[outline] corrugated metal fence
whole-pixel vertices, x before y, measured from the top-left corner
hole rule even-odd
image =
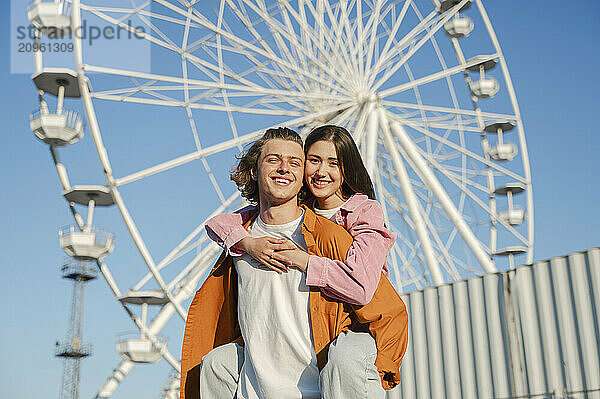
[[[487,275],[411,293],[403,296],[409,312],[410,328],[410,344],[401,368],[402,380],[400,388],[388,393],[388,398],[515,398],[524,397],[547,398],[600,398],[600,248],[590,250],[521,267],[511,271]]]

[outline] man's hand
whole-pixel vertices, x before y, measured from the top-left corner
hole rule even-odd
[[[286,241],[295,247],[288,249],[277,250],[273,256],[274,259],[278,261],[282,264],[288,267],[294,267],[298,269],[303,272],[305,272],[307,268],[309,257],[308,253],[300,249],[294,245],[291,241]]]
[[[275,258],[276,251],[291,250],[297,248],[291,241],[269,237],[254,238],[248,236],[241,240],[236,244],[236,248],[242,250],[266,267],[280,273],[288,270],[285,264]]]

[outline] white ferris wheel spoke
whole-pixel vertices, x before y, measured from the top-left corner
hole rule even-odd
[[[430,137],[435,140],[453,149],[465,154],[467,156],[499,172],[524,183],[526,182],[525,178],[514,172],[496,163],[492,163],[490,160],[475,153],[449,140],[434,133],[427,129],[412,123],[412,122],[392,113],[388,113],[390,118],[404,125],[409,126],[419,132]]]
[[[347,124],[351,119],[355,117],[357,112],[358,106],[354,105],[353,106],[345,110],[327,121],[327,124],[338,125],[343,126]]]
[[[268,46],[264,49],[259,48],[252,44],[242,39],[223,29],[218,29],[215,25],[211,23],[201,14],[194,10],[194,18],[196,22],[231,42],[239,44],[243,48],[262,56],[272,61],[281,67],[290,69],[290,75],[295,72],[301,76],[304,76],[325,86],[333,87],[330,81],[312,74],[307,70],[297,67],[285,60],[275,54],[272,49]],[[184,11],[171,5],[164,0],[154,0],[157,2],[172,10],[183,14]],[[260,41],[261,45],[266,45],[265,41]]]
[[[365,67],[365,74],[369,74],[372,70],[371,67],[375,44],[378,25],[377,22],[381,8],[383,4],[383,0],[375,0],[375,5],[370,16],[365,25],[365,31],[368,31],[368,47],[366,51],[366,59],[364,63]],[[367,37],[363,37],[359,42],[367,42]]]
[[[105,74],[139,78],[144,79],[183,84],[191,84],[199,90],[204,89],[221,89],[262,94],[276,96],[321,100],[326,100],[331,98],[324,94],[299,92],[280,90],[276,90],[264,88],[250,87],[242,85],[236,85],[228,83],[224,84],[212,81],[204,81],[196,79],[186,79],[174,76],[170,76],[133,71],[113,68],[89,65],[85,65],[84,70],[92,72],[97,72]]]
[[[394,43],[394,47],[388,47],[387,51],[380,56],[377,63],[374,68],[374,73],[371,74],[370,83],[375,90],[378,86],[373,84],[376,77],[380,71],[385,69],[386,73],[382,79],[382,83],[387,80],[386,75],[390,76],[398,69],[404,65],[408,60],[422,45],[426,43],[429,38],[427,35],[417,43],[414,43],[418,36],[428,29],[429,24],[437,23],[436,28],[439,29],[440,18],[436,12],[432,11],[429,15],[418,24],[407,34],[399,40],[392,36],[387,40]],[[401,55],[407,46],[412,46],[408,53],[405,55],[401,64],[396,60],[396,56]],[[393,27],[390,33],[399,26]],[[393,72],[391,68],[398,66]],[[381,25],[385,28],[385,24]],[[431,36],[436,32],[434,31]]]
[[[222,252],[222,249],[217,245],[213,243],[209,243],[209,244],[202,252],[197,255],[195,259],[182,269],[180,273],[169,283],[168,287],[172,289],[184,279],[189,277],[190,274],[194,269],[199,267],[198,273],[203,274],[207,271],[212,267],[212,261],[218,253]]]
[[[224,196],[220,187],[216,180],[216,179],[209,166],[205,156],[201,156],[200,159],[204,168],[215,191],[219,199],[223,202],[225,201]],[[193,133],[194,141],[196,146],[197,152],[201,152],[202,148],[196,127],[195,120],[193,119],[190,107],[186,107],[186,111],[188,115],[188,120]]]
[[[434,159],[427,156],[427,153],[421,151],[417,149],[422,157],[431,163],[434,168],[443,174],[454,184],[458,187],[478,205],[486,212],[490,215],[491,219],[505,227],[509,231],[519,240],[526,245],[529,241],[517,231],[512,226],[501,219],[498,218],[496,213],[475,194],[470,189],[465,186],[465,183],[475,187],[488,194],[489,194],[488,188],[469,181],[469,180],[450,172],[448,167],[441,165]]]
[[[193,109],[221,111],[226,112],[228,108],[224,105],[198,104],[197,103],[187,104],[182,101],[177,101],[169,99],[156,99],[108,95],[97,93],[92,95],[93,98],[118,102],[165,106],[170,107],[189,107]],[[304,114],[297,111],[283,110],[271,108],[251,108],[234,106],[230,106],[229,109],[235,112],[259,115],[270,115],[293,116],[299,116]],[[158,96],[158,94],[154,92],[150,92],[151,95]]]
[[[400,140],[403,147],[417,168],[419,176],[426,183],[428,187],[435,195],[445,210],[449,217],[457,227],[461,235],[483,268],[489,272],[494,272],[496,269],[489,257],[483,250],[480,243],[466,224],[460,213],[457,210],[446,192],[422,159],[417,152],[418,147],[414,144],[398,122],[391,122],[392,129]]]
[[[417,104],[386,100],[382,100],[381,104],[387,108],[408,109],[419,110],[457,115],[462,115],[475,117],[479,115],[484,118],[490,119],[507,120],[516,120],[516,116],[512,114],[494,113],[481,111],[483,112],[476,112],[476,111],[459,108],[454,108],[421,104]]]
[[[223,90],[228,89],[232,90],[234,86],[204,80],[202,85],[197,85],[199,81],[169,76],[144,74],[133,71],[118,70],[113,68],[97,67],[86,65],[84,69],[105,73],[152,80],[151,75],[156,78],[150,82],[144,85],[144,89],[129,88],[100,91],[93,93],[94,97],[119,101],[123,101],[134,92],[141,91],[151,95],[157,95],[153,92],[172,90],[176,91],[195,90],[205,90],[208,86],[213,88],[190,99],[193,108],[218,109],[218,105],[211,108],[207,105],[194,104],[200,99],[208,98],[215,102],[215,92],[219,89]],[[255,97],[263,95],[271,95],[270,100],[258,98],[253,104],[266,104],[277,99],[281,102],[300,108],[306,107],[294,99],[317,98],[327,99],[327,96],[318,94],[294,93],[290,91],[267,89],[263,90],[257,86],[235,86],[236,89],[244,90],[240,92],[231,91],[227,92],[227,97]],[[261,108],[246,107],[238,107],[239,112],[260,113],[266,112]],[[150,86],[159,81],[182,83],[182,86]],[[163,105],[180,106],[185,103],[173,99],[163,98],[172,103],[159,103]],[[145,98],[133,98],[130,102],[151,103]],[[129,94],[118,98],[114,97],[113,93],[125,93]],[[279,111],[283,115],[298,115],[287,111]]]
[[[383,110],[379,108],[379,126],[383,134],[386,149],[391,156],[397,176],[401,184],[410,213],[413,222],[431,274],[435,285],[440,285],[444,283],[444,279],[438,265],[431,243],[430,238],[426,231],[422,213],[420,209],[407,173],[402,160],[394,143],[390,131],[390,127],[386,116]]]
[[[246,14],[242,13],[231,1],[226,0],[228,4],[236,14],[240,20],[248,29],[252,33],[253,37],[265,47],[268,47],[261,35],[256,30]],[[276,43],[281,55],[289,62],[293,63],[296,68],[300,68],[295,59],[291,54],[281,37],[281,32],[276,31],[274,36]],[[293,82],[295,82],[294,86],[298,88],[301,87],[306,90],[305,78],[300,82],[295,74],[287,74],[286,77]],[[262,16],[273,30],[273,22],[271,17],[267,14]],[[221,8],[219,14],[219,25],[222,21],[222,11],[224,4],[223,0],[221,3]],[[220,46],[221,37],[217,36],[218,42]],[[255,8],[255,9],[259,14],[261,10]]]
[[[526,183],[525,178],[514,172],[508,169],[490,161],[490,160],[475,153],[453,142],[433,133],[427,129],[423,128],[420,126],[412,124],[411,123],[391,114],[390,117],[395,120],[416,130],[432,138],[449,147],[454,149],[479,162],[491,168],[520,182]]]
[[[302,3],[300,14],[301,15],[295,18],[301,20],[306,29],[302,29],[304,40],[311,48],[315,47],[318,51],[315,55],[328,57],[332,65],[336,63],[331,61],[343,57],[337,51],[333,42],[335,40],[332,36],[332,32],[325,25],[325,14],[324,6],[327,2],[317,1],[317,10],[310,1]],[[315,20],[315,26],[313,31],[308,25],[304,8],[306,6]],[[294,17],[296,13],[289,3],[284,3],[286,13],[290,13]],[[316,36],[319,40],[314,40]]]
[[[408,9],[412,2],[412,0],[406,0],[404,3],[399,15],[396,19],[392,28],[388,33],[388,38],[383,48],[380,53],[381,55],[377,62],[376,66],[373,69],[377,71],[387,56],[388,58],[388,52],[392,44],[395,41],[397,32],[401,25],[408,10]],[[399,42],[397,46],[402,46]]]
[[[240,144],[244,144],[257,138],[264,132],[264,128],[242,136],[240,136],[236,139],[232,139],[203,149],[162,163],[154,166],[131,174],[115,180],[115,185],[118,186],[124,185],[138,180],[185,164],[204,157],[236,147]],[[343,104],[328,108],[318,113],[300,117],[286,122],[281,122],[289,126],[297,126],[311,121],[319,117],[340,111],[352,106],[352,102]]]
[[[402,261],[403,267],[410,275],[412,279],[404,281],[407,284],[413,284],[417,274],[413,270],[412,266],[415,257],[420,257],[418,250],[420,243],[414,237],[406,237],[396,228],[400,238],[408,248],[412,248],[408,259],[406,258],[403,251],[397,249],[398,253]],[[416,234],[415,226],[407,215],[403,207],[397,200],[397,195],[392,195],[383,186],[379,188],[383,194],[380,198],[383,203],[387,203],[394,208],[399,215],[401,215],[406,225]],[[447,252],[446,248],[448,245],[444,246],[435,232],[434,240],[445,257]],[[443,264],[450,276],[454,276],[457,271],[455,267],[449,266]],[[460,260],[451,256],[447,264],[452,265],[452,261],[460,265],[465,269]],[[424,217],[430,231],[434,231],[431,226],[431,223]],[[422,282],[416,285],[417,290],[423,287]],[[389,170],[387,175],[391,176],[395,173]],[[397,247],[397,243],[394,245]]]
[[[351,79],[352,75],[351,66],[353,62],[351,54],[352,52],[352,36],[351,31],[347,31],[347,35],[345,36],[341,33],[345,26],[340,21],[342,16],[344,7],[340,4],[339,11],[339,15],[335,15],[329,3],[330,2],[323,2],[328,15],[331,26],[334,29],[329,29],[330,34],[329,37],[335,38],[331,48],[338,57],[342,57],[346,62],[342,64],[347,70],[347,79]]]
[[[442,28],[447,21],[455,15],[458,11],[468,0],[463,0],[451,10],[441,15],[433,28],[429,29],[427,24],[430,20],[430,16],[422,20],[417,26],[420,29],[426,29],[427,33],[405,54],[397,61],[394,64],[391,68],[387,69],[386,73],[380,78],[378,82],[373,85],[373,89],[376,90],[383,84],[401,67],[428,41],[429,41],[438,30]],[[403,46],[395,46],[395,52],[400,52]],[[431,17],[434,13],[433,11],[430,15]],[[404,37],[401,42],[405,42]],[[408,36],[412,39],[410,33]],[[416,30],[415,33],[419,33]]]
[[[168,290],[162,277],[157,269],[153,259],[130,214],[116,186],[113,187],[111,187],[111,192],[116,205],[118,206],[125,221],[128,229],[140,254],[157,283],[165,295],[174,306],[178,314],[185,320],[188,313],[183,309],[179,303],[174,302],[173,296]]]
[[[396,87],[384,90],[379,93],[382,98],[384,98],[413,88],[417,86],[422,85],[436,81],[458,73],[463,73],[467,69],[482,62],[481,60],[492,60],[498,58],[498,54],[490,54],[492,55],[481,56],[481,59],[478,59],[467,61],[463,64],[458,65],[418,79],[408,83],[396,86]]]
[[[198,253],[167,286],[168,290],[172,291],[181,280],[190,276],[190,272],[199,265],[203,268],[196,272],[202,274],[211,264],[210,259],[212,259],[215,252],[219,252],[221,250],[219,246],[211,242],[207,246],[200,251]],[[205,235],[198,240],[197,243],[187,248],[179,248],[181,244],[170,253],[158,264],[157,269],[161,270],[195,247],[208,240]],[[132,290],[135,291],[142,289],[145,284],[153,278],[152,273],[148,273],[133,286]],[[199,227],[199,231],[194,231],[195,235],[190,238],[195,238],[204,228],[206,221],[204,221]]]
[[[315,9],[308,1],[307,5],[315,19],[319,23],[317,27],[319,32],[319,36],[321,45],[321,54],[331,53],[334,60],[331,65],[339,65],[338,68],[345,68],[348,74],[346,83],[353,87],[356,85],[356,77],[364,75],[361,59],[357,59],[355,54],[360,54],[363,44],[359,42],[358,38],[354,39],[353,29],[348,26],[349,22],[344,21],[344,25],[339,24],[339,27],[332,26],[337,20],[333,11],[327,2],[318,2],[319,9]],[[324,15],[327,15],[331,24],[333,29],[328,29],[325,25]],[[325,39],[329,46],[329,50],[322,47]],[[361,20],[355,19],[354,23],[362,27]],[[347,33],[345,37],[340,33],[343,27]],[[341,14],[347,19],[346,10],[342,10]],[[339,62],[344,59],[344,63]],[[346,39],[345,43],[342,39]]]
[[[167,288],[172,292],[176,285],[184,279],[189,277],[194,270],[194,274],[203,274],[212,266],[211,261],[215,257],[216,253],[222,251],[219,246],[211,242],[201,251],[185,266],[181,270],[173,280],[167,284]],[[134,291],[139,290],[149,281],[154,277],[147,274],[133,288]],[[167,265],[163,265],[164,269]]]
[[[165,34],[155,25],[148,20],[145,15],[141,14],[137,11],[136,14],[141,21],[147,25],[150,29],[161,37],[163,41],[169,44],[173,48],[177,47],[177,46],[174,41],[173,41]],[[189,30],[189,23],[186,23],[185,28]]]
[[[335,29],[330,29],[326,28],[322,16],[315,17],[316,9],[307,1],[307,7],[318,22],[313,30],[307,23],[303,5],[301,9],[300,16],[301,26],[306,26],[306,31],[304,35],[307,41],[314,38],[319,37],[326,39],[330,49],[325,47],[323,42],[317,41],[315,44],[319,50],[319,58],[325,57],[329,62],[329,67],[332,67],[339,71],[344,70],[345,74],[341,75],[341,84],[353,86],[353,75],[358,72],[357,60],[351,55],[355,51],[356,45],[354,42],[346,7],[341,6],[341,13],[340,18],[344,16],[344,22],[342,26],[341,22]],[[333,28],[333,24],[337,20],[327,2],[320,2],[319,7],[326,7],[330,22]],[[293,15],[296,13],[286,3],[286,11]],[[346,36],[341,34],[342,29],[346,31]],[[320,33],[316,34],[315,29]],[[343,59],[346,62],[339,62]]]
[[[180,256],[184,255],[187,252],[185,248],[192,248],[206,241],[207,237],[205,234],[199,239],[195,245],[189,246],[190,243],[203,232],[206,221],[213,217],[226,211],[233,203],[235,201],[240,198],[240,193],[237,191],[233,194],[217,208],[201,223],[179,243],[158,263],[157,268],[160,270],[171,263]],[[141,289],[145,283],[149,281],[152,277],[152,273],[148,273],[132,288],[135,290]],[[175,284],[172,282],[168,286],[171,290]],[[179,276],[172,281],[175,281],[179,282]]]
[[[435,242],[442,253],[443,259],[445,259],[447,263],[442,263],[448,274],[455,279],[460,276],[456,268],[446,247],[442,243],[436,231],[429,220],[426,213],[425,214],[418,203],[417,205],[417,210],[420,214]],[[375,168],[375,174],[376,188],[378,191],[378,197],[382,199],[388,196],[386,191],[382,184],[380,175],[379,168]],[[381,203],[384,213],[385,220],[387,225],[390,225],[389,217],[386,206],[386,201],[382,200]],[[396,257],[392,257],[392,262],[396,271],[398,268],[396,261]],[[414,230],[414,224],[410,223],[411,228]],[[398,271],[396,275],[400,275]]]
[[[357,57],[358,53],[358,44],[355,38],[354,32],[356,25],[352,29],[350,18],[348,12],[351,7],[341,5],[341,16],[343,19],[343,23],[344,31],[346,32],[345,36],[347,39],[347,44],[349,48],[350,60],[352,71],[356,77],[360,73],[358,65],[358,61]],[[347,0],[344,0],[344,4],[347,4]],[[350,66],[347,68],[350,69]]]
[[[309,37],[308,24],[303,4],[299,0],[299,18],[298,23],[300,24],[299,35],[301,37],[297,37],[294,27],[287,8],[282,8],[279,3],[277,6],[281,13],[287,32],[291,33],[292,40],[295,42],[293,45],[295,56],[298,60],[302,68],[309,69],[309,64],[306,59],[300,56],[300,51],[305,51],[309,54],[309,58],[313,58],[316,57],[315,50],[312,45],[312,44],[308,38]],[[265,2],[261,0],[260,4],[264,11],[268,13]],[[310,86],[308,81],[305,81],[307,91]],[[277,22],[275,22],[271,25],[277,26]],[[325,57],[329,57],[329,54],[325,54]]]
[[[362,5],[362,1],[356,1],[356,15],[355,22],[356,26],[357,48],[358,54],[359,76],[365,76],[365,69],[364,64],[362,61],[364,58],[364,48],[362,45],[362,38],[364,34],[363,16]]]
[[[163,306],[157,315],[152,321],[147,328],[140,323],[138,326],[151,341],[156,341],[155,337],[165,325],[181,302],[192,294],[201,275],[199,272],[188,276],[184,284],[177,291],[174,298],[170,298],[170,302]],[[98,394],[102,397],[111,397],[118,386],[130,371],[134,363],[128,360],[123,360],[100,389]],[[163,346],[161,350],[161,354],[176,371],[180,372],[179,362]]]
[[[495,269],[488,256],[482,250],[479,242],[465,223],[457,209],[454,206],[452,202],[435,177],[427,167],[418,153],[418,147],[414,145],[410,139],[397,122],[392,122],[391,126],[396,135],[401,141],[402,146],[409,156],[411,162],[415,165],[417,174],[427,185],[428,189],[434,193],[440,202],[444,209],[467,243],[482,266],[486,269]]]
[[[430,40],[440,64],[444,70],[448,69],[447,63],[443,56],[436,39],[433,35]],[[450,76],[446,76],[445,78],[451,97],[454,110],[459,110],[459,104],[452,80],[451,80]],[[417,98],[422,120],[428,121],[427,113],[422,101],[418,85],[413,89]],[[464,130],[462,127],[462,116],[459,114],[454,116],[459,124],[458,133],[461,147],[465,145],[464,136]],[[425,19],[414,2],[411,3],[412,8],[421,23]],[[405,68],[410,80],[415,81],[414,76],[408,63],[406,63]],[[463,154],[461,158],[463,169],[466,165],[467,157]],[[429,137],[426,137],[428,151],[431,152]],[[440,5],[437,1],[434,1],[435,9],[439,9]],[[447,130],[446,134],[443,138],[447,138],[450,134],[452,130]],[[436,152],[440,151],[442,147],[440,142],[437,147]],[[462,211],[462,202],[465,196],[461,196],[461,209]],[[459,62],[464,63],[464,59]],[[426,31],[430,31],[427,27]],[[427,124],[425,127],[428,128]]]
[[[175,45],[169,38],[168,40],[170,43],[160,40],[149,35],[144,32],[137,32],[137,34],[156,44],[171,50],[175,52],[179,52],[180,48]],[[116,25],[131,32],[136,32],[134,28],[118,20],[98,11],[99,8],[90,8],[91,12]],[[239,41],[233,41],[234,44],[241,45],[235,51],[250,57],[252,53],[252,50],[256,50],[257,48],[253,46],[248,47],[246,42],[237,40]],[[203,66],[215,71],[219,71],[218,67],[210,64],[203,60],[188,53],[184,53],[184,56],[193,60],[199,63]],[[158,32],[161,37],[166,37],[162,32],[153,26],[152,29]],[[178,12],[189,19],[191,16],[185,14],[183,10],[178,9]],[[273,57],[275,57],[275,53],[269,48],[269,53],[271,56],[271,61],[273,61]],[[295,74],[287,74],[288,78],[293,78]],[[221,33],[224,31],[221,29],[217,29],[217,33]],[[200,24],[197,26],[204,26],[206,25]],[[245,83],[250,84],[247,80]],[[132,13],[136,13],[135,9]],[[231,34],[227,37],[231,38]],[[263,52],[262,55],[266,55]]]
[[[490,218],[503,226],[520,241],[524,244],[528,245],[528,240],[517,231],[512,226],[501,219],[499,219],[495,213],[476,195],[464,185],[466,183],[475,186],[485,193],[489,195],[488,188],[469,181],[460,176],[455,175],[449,171],[449,167],[441,165],[434,159],[428,156],[426,152],[416,147],[417,151],[437,170],[443,174],[454,184],[458,187],[490,216]],[[416,192],[417,196],[421,197],[422,201],[427,201],[420,192]],[[412,163],[410,158],[408,158],[409,163],[412,168],[416,170],[415,165]],[[453,238],[450,238],[445,248],[449,248]],[[429,229],[432,234],[437,234],[433,229]],[[443,211],[443,207],[436,207],[441,211]],[[458,231],[455,227],[453,234]],[[428,222],[427,218],[423,219]],[[459,205],[459,211],[461,208]]]
[[[161,311],[149,326],[146,326],[136,315],[131,312],[125,303],[121,303],[121,305],[135,324],[140,330],[141,333],[147,337],[155,344],[157,343],[156,334],[162,329],[162,325],[160,323],[161,318],[159,317],[163,312]],[[97,260],[98,266],[117,299],[122,296],[106,264],[102,260]],[[165,348],[162,349],[161,354],[166,361],[175,369],[179,372],[179,362],[176,361],[174,356]],[[169,306],[173,309],[172,305]]]
[[[372,102],[368,104],[363,104],[361,107],[362,109],[359,115],[358,115],[356,123],[354,125],[354,132],[353,136],[356,143],[360,150],[361,146],[362,139],[365,135],[366,129],[365,129],[368,117],[370,113],[370,110],[373,106]]]
[[[201,157],[202,164],[221,202],[225,202],[225,199],[221,189],[216,180],[214,175],[211,170],[205,157]],[[202,149],[195,121],[192,114],[189,104],[186,109],[189,124],[192,131],[197,152],[202,150]],[[236,126],[231,115],[232,110],[229,106],[229,101],[225,91],[227,90],[221,89],[224,96],[224,104],[227,108],[227,112],[234,137],[234,140],[238,138]],[[187,41],[189,32],[189,24],[191,13],[191,9],[188,12],[188,23],[186,26],[184,35],[182,48],[187,45]],[[219,47],[219,60],[220,70],[219,68],[220,83],[224,85],[222,54]],[[182,58],[182,69],[183,75],[187,83],[188,73],[186,60]],[[186,104],[189,102],[189,91],[186,86],[185,95]],[[218,45],[220,45],[220,37],[218,37]],[[238,145],[239,148],[242,147]]]
[[[203,236],[192,244],[180,250],[177,254],[172,257],[168,263],[162,262],[157,265],[157,270],[161,270],[170,265],[190,252],[201,247],[209,239]],[[208,246],[197,252],[195,257],[183,268],[187,270],[186,275],[190,273],[189,272],[206,254],[209,249]],[[145,284],[153,278],[152,274],[148,272],[132,289],[134,291],[140,290]],[[177,279],[176,278],[167,284],[167,287],[171,292]]]
[[[342,77],[348,77],[351,72],[347,68],[347,63],[342,63],[336,62],[336,59],[344,57],[348,62],[348,58],[343,54],[336,52],[332,53],[325,47],[319,45],[319,56],[310,53],[298,42],[296,48],[301,52],[306,54],[312,65],[321,67],[318,69],[322,74],[326,74],[332,78],[334,82],[338,82],[341,88],[346,86],[345,79],[339,79]],[[291,15],[300,25],[300,30],[306,33],[305,37],[310,38],[313,31],[304,18],[295,11],[288,2],[284,2],[285,10],[285,15]],[[322,25],[319,26],[320,31],[327,40],[330,46],[330,50],[335,50],[335,43],[332,43],[332,33]],[[346,74],[340,76],[332,72],[333,67],[338,69],[343,68]],[[319,60],[322,57],[329,61],[329,65],[325,65]],[[310,3],[307,3],[309,9],[314,10],[310,7]],[[290,29],[291,22],[288,26]]]
[[[444,246],[435,228],[428,218],[423,218],[426,222],[428,230],[432,235],[434,239],[435,247],[438,251],[442,253],[441,258],[438,258],[450,277],[455,278],[460,275],[455,265],[455,264],[459,266],[464,270],[468,272],[473,271],[468,269],[460,259],[450,254],[448,251],[453,240],[449,240]],[[417,254],[417,249],[414,244],[416,241],[412,238],[403,238],[404,244],[411,248],[411,252],[413,255],[413,259]],[[392,206],[396,207],[400,206],[395,199],[396,198],[384,190],[386,200],[391,200]],[[403,262],[405,267],[413,260],[404,259]],[[406,224],[414,231],[414,226],[410,223]]]
[[[407,118],[403,120],[412,127],[420,127],[425,129],[428,128],[441,129],[453,131],[463,130],[463,131],[475,133],[481,133],[481,129],[475,126],[471,126],[468,124],[462,123],[458,123],[458,121],[453,121],[456,123],[451,123],[435,122],[435,119],[429,118],[425,121],[419,118]],[[478,120],[472,120],[470,121],[476,123]]]
[[[519,240],[524,244],[528,244],[528,240],[517,231],[509,224],[502,220],[497,217],[496,213],[491,210],[488,205],[484,203],[481,199],[470,190],[462,184],[462,182],[456,176],[449,172],[448,172],[447,168],[442,167],[436,160],[428,159],[436,169],[445,175],[451,182],[460,187],[467,196],[468,196],[478,205],[491,216],[492,220],[502,225],[510,232]]]
[[[428,128],[430,119],[425,111],[420,109],[418,115]],[[422,104],[422,99],[419,87],[414,87],[413,91],[418,104]],[[414,80],[414,76],[410,67],[406,62],[404,66],[406,72],[410,80]],[[429,153],[431,151],[431,142],[428,137],[425,137],[426,146]],[[431,37],[432,43],[435,43],[434,39],[435,38]],[[452,93],[452,87],[449,87],[451,91]],[[461,133],[462,135],[462,130]]]
[[[381,205],[384,217],[384,222],[387,227],[391,225],[386,203],[384,199],[384,188],[381,179],[381,174],[378,168],[374,168],[374,189],[376,190],[377,196]],[[397,281],[397,286],[400,287],[402,286],[401,280],[402,281],[398,264],[397,257],[393,256],[391,258],[392,264],[392,268],[396,277]]]
[[[179,49],[174,42],[173,42],[165,35],[159,30],[153,26],[149,25],[153,31],[157,32],[163,39],[162,40],[146,33],[137,30],[133,27],[129,25],[124,23],[121,19],[118,19],[111,17],[105,13],[100,11],[99,8],[93,7],[95,8],[88,7],[88,9],[91,13],[104,20],[119,27],[128,31],[129,32],[134,33],[155,44],[175,52]],[[134,10],[128,10],[130,14],[134,14],[137,12]]]

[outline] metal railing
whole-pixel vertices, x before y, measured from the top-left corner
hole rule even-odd
[[[31,112],[30,116],[30,120],[33,120],[42,116],[65,116],[65,127],[75,129],[79,126],[84,126],[84,122],[80,115],[76,111],[70,110],[63,110],[62,114],[58,114],[38,108]]]
[[[97,278],[97,269],[93,266],[96,262],[84,261],[80,261],[78,262],[69,262],[62,265],[61,270],[63,274],[63,278],[82,280],[86,281]]]
[[[92,355],[92,344],[84,344],[80,343],[74,346],[72,343],[61,343],[57,342],[55,349],[55,356],[59,357],[78,358],[86,357]]]
[[[114,234],[106,230],[100,228],[92,227],[88,230],[85,233],[94,234],[94,245],[105,246],[108,241],[114,239]],[[59,228],[59,235],[60,237],[74,233],[84,233],[84,232],[74,225],[67,225]]]
[[[76,112],[71,110],[67,110],[65,113],[63,110],[63,114],[66,114],[66,127],[74,129],[79,125],[83,125],[83,122],[81,116]]]
[[[132,331],[127,331],[120,333],[116,337],[116,343],[119,343],[127,341],[131,339],[140,340],[146,340],[153,343],[153,348],[156,343],[161,345],[165,345],[168,341],[167,337],[160,335],[156,335],[151,338],[140,335],[139,331],[130,330]],[[160,348],[156,348],[156,350],[160,350]]]
[[[69,17],[71,16],[71,3],[69,2],[63,1],[59,1],[57,9],[60,15],[63,15]],[[38,4],[49,3],[57,3],[53,1],[51,1],[33,0],[28,3],[27,8],[28,12],[30,10]]]

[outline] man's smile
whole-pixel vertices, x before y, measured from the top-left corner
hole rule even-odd
[[[275,177],[271,177],[271,178],[277,185],[282,186],[288,186],[290,183],[291,185],[292,180],[288,178],[277,176]]]

